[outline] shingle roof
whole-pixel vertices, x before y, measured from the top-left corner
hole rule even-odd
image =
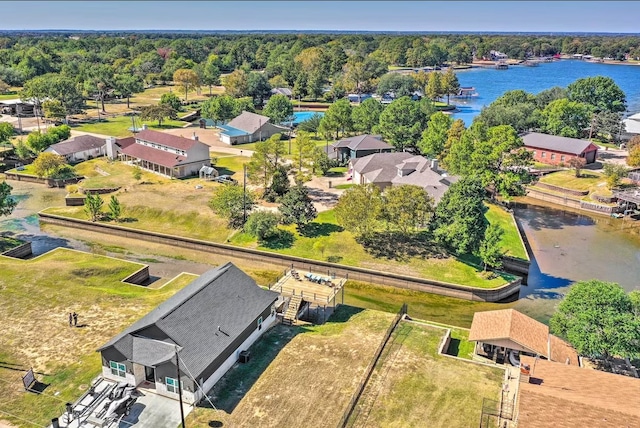
[[[536,383],[527,383],[523,382],[519,384],[519,407],[518,426],[525,428],[531,427],[540,428],[569,428],[580,427],[615,428],[640,426],[640,408],[639,404],[640,390],[640,379],[554,362],[522,356],[521,362],[530,365],[530,376]]]
[[[568,357],[571,365],[578,365],[578,356],[574,349],[563,340],[549,333],[548,326],[513,309],[494,310],[496,311],[475,312],[468,340],[489,343],[493,340],[507,339],[512,341],[532,352],[554,361],[565,363]]]
[[[145,347],[149,342],[135,342],[135,336],[140,336],[147,328],[154,326],[162,331],[169,338],[164,342],[175,343],[181,347],[180,356],[182,362],[196,378],[219,355],[267,308],[277,299],[278,294],[257,286],[254,280],[230,262],[215,269],[208,271],[176,293],[153,310],[101,347],[98,351],[114,346],[130,360],[135,361],[138,355],[132,355],[140,346]],[[162,349],[158,350],[154,348],[154,352],[145,350],[142,359],[152,359],[161,357]]]
[[[587,150],[590,146],[594,146],[590,141],[577,139],[532,132],[522,136],[524,146],[530,148],[545,149],[577,155],[579,155]]]
[[[187,159],[185,156],[179,155],[158,149],[134,143],[121,148],[121,152],[125,154],[136,158],[145,160],[152,163],[170,168],[177,166]]]
[[[288,88],[275,88],[271,89],[271,94],[279,94],[287,96],[292,96],[292,90]]]
[[[340,140],[333,144],[334,147],[347,147],[352,150],[371,150],[392,149],[393,147],[382,140],[381,136],[377,136],[366,134],[364,134]]]
[[[259,130],[261,127],[269,121],[269,117],[264,116],[257,114],[245,111],[243,111],[240,115],[230,121],[226,126],[244,131],[250,134],[252,134]]]
[[[203,144],[195,140],[174,135],[157,131],[147,129],[139,132],[135,135],[136,139],[158,144],[182,150],[188,150],[196,144]]]
[[[81,135],[66,140],[56,144],[51,145],[46,151],[51,151],[63,156],[88,150],[101,148],[106,145],[106,139],[97,137],[90,135]]]

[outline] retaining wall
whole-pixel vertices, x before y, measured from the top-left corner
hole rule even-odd
[[[30,242],[27,242],[4,252],[0,254],[1,255],[14,258],[24,259],[32,255],[32,247]]]
[[[58,179],[40,178],[35,176],[23,174],[12,172],[5,172],[6,179],[43,184],[45,184],[49,187],[53,187],[64,188],[68,184],[75,184],[85,177],[77,177],[65,179]]]
[[[121,281],[128,283],[139,285],[145,284],[149,280],[150,276],[149,271],[149,266],[145,265],[144,267],[125,278]]]
[[[565,194],[573,196],[579,196],[577,197],[586,196],[589,192],[588,190],[584,191],[569,189],[537,181],[536,186],[545,189]]]
[[[521,286],[521,278],[497,288],[491,289],[483,289],[397,274],[356,267],[286,255],[206,241],[135,229],[114,225],[97,223],[39,212],[40,222],[59,225],[101,233],[106,233],[125,237],[212,253],[220,255],[245,259],[269,264],[278,269],[293,267],[301,271],[312,271],[320,273],[326,271],[352,280],[426,292],[469,300],[494,302],[502,300],[518,292]]]
[[[86,197],[85,196],[81,196],[75,197],[66,196],[65,199],[65,205],[68,206],[80,206],[84,205]]]
[[[576,209],[586,211],[590,213],[599,214],[609,216],[613,213],[622,211],[622,210],[614,206],[601,205],[596,203],[585,201],[568,196],[553,195],[537,189],[533,187],[527,187],[527,196],[533,198]]]

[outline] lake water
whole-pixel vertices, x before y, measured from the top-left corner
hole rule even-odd
[[[534,94],[555,86],[565,87],[579,78],[590,77],[601,75],[612,78],[616,83],[626,94],[629,114],[640,112],[640,66],[630,65],[614,65],[594,63],[578,60],[562,60],[549,63],[541,63],[538,67],[516,66],[510,66],[508,70],[498,70],[490,68],[478,68],[456,71],[461,86],[474,86],[480,97],[466,101],[460,100],[453,101],[461,111],[455,114],[455,118],[463,119],[467,125],[471,124],[473,118],[479,114],[483,106],[488,105],[507,91],[518,89]]]

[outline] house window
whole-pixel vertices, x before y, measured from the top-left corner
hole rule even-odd
[[[544,158],[546,157],[546,152],[543,151],[541,154],[541,157]]]
[[[565,160],[565,155],[561,155],[561,159],[560,159],[563,163]]]
[[[112,361],[109,362],[110,366],[111,372],[114,376],[125,377],[126,377],[126,368],[125,364],[119,363]]]
[[[551,155],[551,160],[555,160],[555,156],[556,156],[553,152]]]
[[[263,322],[263,320],[262,316],[260,316],[257,321],[257,325],[259,330],[260,330]]]
[[[535,157],[536,156],[536,152],[534,149],[532,152],[532,156]]]
[[[166,387],[168,392],[176,393],[180,392],[178,390],[178,383],[177,379],[166,377],[165,380]],[[182,383],[182,387],[184,390],[184,386]]]

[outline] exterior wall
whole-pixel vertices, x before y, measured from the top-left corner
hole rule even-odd
[[[359,158],[367,156],[372,154],[383,153],[391,153],[393,149],[376,149],[372,150],[350,150],[350,156],[353,158]]]
[[[146,380],[145,371],[145,366],[140,364],[134,363],[132,365],[133,370],[133,374],[135,381],[135,385],[138,385]]]
[[[119,382],[125,381],[132,385],[138,385],[134,372],[133,363],[127,361],[126,357],[113,347],[111,347],[101,351],[102,363],[102,371],[103,377]],[[113,375],[109,364],[111,360],[125,365],[126,369],[126,376],[125,378]]]
[[[567,164],[572,159],[578,157],[585,158],[588,164],[595,162],[597,155],[597,150],[586,152],[578,156],[578,155],[560,152],[546,149],[542,149],[526,147],[526,149],[533,153],[534,160],[538,162],[552,165]]]
[[[513,341],[509,339],[498,339],[492,340],[483,341],[483,343],[510,349],[525,352],[536,354],[536,352],[532,350],[522,346]]]
[[[187,151],[187,163],[195,163],[200,162],[199,168],[202,167],[202,162],[210,166],[210,160],[211,158],[209,150],[209,146],[203,143],[198,142],[191,149]]]

